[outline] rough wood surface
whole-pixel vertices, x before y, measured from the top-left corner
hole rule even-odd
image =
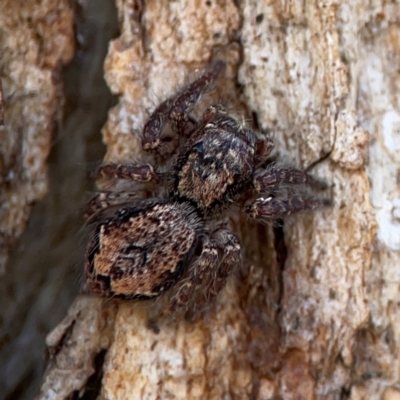
[[[140,130],[150,108],[206,66],[217,53],[227,61],[228,67],[223,79],[209,98],[228,102],[236,112],[253,118],[262,130],[273,132],[280,158],[308,168],[331,184],[333,208],[289,219],[282,230],[260,227],[240,219],[231,222],[243,243],[246,262],[206,317],[195,323],[181,321],[151,329],[147,322],[148,309],[145,303],[101,303],[96,299],[78,298],[66,322],[47,338],[52,354],[39,398],[65,399],[71,391],[84,389],[84,379],[76,380],[76,363],[79,358],[81,377],[93,374],[95,354],[106,350],[99,390],[100,399],[274,399],[399,399],[399,356],[396,350],[400,343],[399,294],[399,127],[399,25],[400,5],[396,3],[320,1],[203,1],[171,2],[118,0],[122,36],[111,42],[105,66],[107,79],[111,89],[120,96],[119,104],[111,110],[104,131],[108,160],[119,161],[140,158],[139,140],[132,133]],[[87,331],[96,338],[87,345]],[[81,313],[74,313],[78,303]]]
[[[46,194],[48,185],[46,161],[50,150],[53,130],[62,108],[62,95],[59,75],[61,65],[66,63],[72,58],[74,51],[73,10],[69,1],[47,0],[49,1],[30,0],[25,2],[4,0],[0,2],[0,77],[2,81],[4,97],[4,126],[0,126],[0,199],[1,203],[0,216],[0,273],[4,273],[4,269],[11,247],[24,230],[32,204]]]
[[[117,13],[113,0],[103,0],[100,7],[98,0],[81,0],[81,7],[69,1],[0,1],[0,44],[9,46],[0,51],[1,68],[0,77],[4,83],[6,106],[4,131],[0,131],[0,176],[7,178],[0,183],[0,236],[5,233],[3,222],[17,234],[22,228],[26,219],[30,215],[24,232],[12,247],[5,274],[0,277],[0,398],[7,400],[30,400],[39,390],[46,361],[45,337],[63,318],[81,286],[80,274],[82,258],[80,251],[82,221],[81,208],[88,197],[87,172],[88,162],[100,162],[106,150],[101,143],[100,131],[106,120],[108,109],[115,103],[105,82],[103,64],[110,38],[119,35]],[[74,60],[62,69],[60,63],[46,65],[43,53],[55,41],[60,47],[52,51],[52,57],[71,48],[61,45],[68,34],[71,45],[79,42]],[[25,208],[27,197],[33,201],[36,195],[43,196],[45,189],[47,193],[42,200]],[[31,171],[26,159],[33,154],[38,173]],[[11,145],[22,131],[22,149]],[[35,86],[35,91],[29,89],[38,78],[44,80]],[[1,161],[13,159],[14,150],[19,156],[2,166]],[[4,243],[0,243],[0,252],[8,253]],[[44,39],[36,32],[47,32]],[[69,10],[68,20],[62,10]],[[57,91],[57,100],[50,100]],[[89,2],[87,10],[82,6]]]

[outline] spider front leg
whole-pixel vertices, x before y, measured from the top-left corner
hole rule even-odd
[[[255,190],[259,193],[264,193],[269,191],[276,186],[281,185],[300,185],[304,184],[314,189],[320,190],[324,190],[328,187],[326,183],[315,178],[313,176],[302,170],[288,167],[286,168],[274,164],[265,169],[259,169],[254,173],[253,182]]]
[[[202,94],[208,91],[213,84],[226,64],[221,60],[216,60],[209,71],[203,74],[175,96],[168,99],[159,105],[150,117],[143,130],[143,134],[142,145],[144,150],[149,151],[154,151],[166,155],[166,149],[159,149],[165,145],[161,140],[162,131],[168,119],[172,124],[174,129],[179,136],[185,135],[190,117],[190,113],[198,102]],[[168,149],[171,155],[176,147]]]
[[[253,218],[259,222],[266,224],[293,213],[304,211],[317,209],[322,207],[331,205],[331,200],[327,198],[324,198],[308,195],[304,193],[297,193],[299,194],[294,194],[285,199],[270,196],[265,198],[259,198],[246,206],[245,211]]]
[[[169,119],[172,123],[176,131],[180,135],[185,134],[189,119],[189,115],[202,95],[208,91],[212,86],[225,66],[225,62],[221,60],[216,60],[209,71],[205,73],[192,83],[183,91],[177,96],[169,113]]]
[[[326,183],[315,178],[311,175],[304,171],[292,168],[283,168],[275,164],[266,169],[260,169],[255,172],[253,179],[253,186],[257,193],[267,193],[267,196],[258,198],[254,201],[246,206],[245,211],[253,218],[262,223],[268,223],[285,216],[298,212],[312,210],[332,204],[330,199],[313,195],[300,186],[305,185],[313,189],[323,190],[328,187]],[[280,191],[275,189],[280,187],[284,188],[285,198],[280,197]]]

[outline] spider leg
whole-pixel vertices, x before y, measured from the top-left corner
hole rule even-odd
[[[171,309],[182,308],[192,299],[195,292],[203,282],[205,275],[209,275],[218,264],[218,249],[216,243],[206,237],[203,243],[201,254],[199,256],[190,268],[188,276],[182,283],[177,291],[177,293],[171,301]]]
[[[169,113],[169,118],[178,134],[180,135],[184,134],[189,120],[189,115],[202,95],[209,90],[214,83],[225,66],[225,63],[221,60],[216,60],[212,66],[212,68],[190,84],[186,89],[177,96]]]
[[[268,162],[268,159],[274,147],[274,143],[271,137],[267,135],[263,135],[261,138],[259,137],[256,144],[257,154],[256,152],[256,157],[255,161],[256,165],[261,165],[266,162]]]
[[[215,241],[218,247],[222,252],[222,256],[221,261],[216,271],[215,277],[213,277],[212,282],[209,288],[208,297],[215,298],[224,287],[228,278],[236,267],[240,267],[242,260],[242,256],[240,242],[232,232],[227,229],[220,229],[213,233],[212,237]]]
[[[259,222],[264,223],[270,223],[277,219],[291,214],[297,212],[308,210],[312,210],[326,206],[331,205],[331,200],[327,198],[322,198],[302,193],[290,195],[288,199],[282,199],[278,197],[259,198],[246,206],[245,211],[253,218]]]
[[[143,183],[147,183],[151,181],[156,181],[159,179],[159,175],[155,172],[153,167],[149,164],[125,164],[107,163],[100,166],[95,173],[95,178],[120,179],[133,180],[137,182]]]
[[[152,182],[158,183],[161,179],[162,175],[156,173],[151,165],[147,164],[122,164],[108,163],[100,166],[94,173],[94,178],[117,179],[133,181],[145,184]],[[138,198],[138,193],[122,191],[107,191],[95,194],[91,200],[86,204],[84,215],[84,220],[89,224],[99,212],[113,206],[129,203]]]
[[[168,120],[168,115],[173,104],[174,98],[172,97],[163,102],[155,109],[146,123],[143,129],[142,146],[145,151],[152,151],[158,154],[172,154],[178,146],[178,141],[171,140],[170,142],[162,141],[161,138],[162,131]]]
[[[92,222],[95,217],[102,211],[110,207],[124,204],[128,203],[132,204],[134,200],[140,199],[137,193],[123,192],[99,192],[94,195],[89,201],[86,205],[84,213],[84,222],[88,223]]]
[[[259,197],[254,201],[246,205],[245,210],[251,217],[262,223],[267,223],[272,222],[277,219],[294,213],[309,210],[313,210],[331,204],[331,200],[327,198],[315,196],[300,186],[305,185],[313,189],[319,190],[323,190],[328,188],[326,183],[315,178],[306,172],[298,169],[290,168],[283,168],[274,164],[266,169],[259,169],[255,171],[253,178],[253,187],[257,193],[264,193],[269,194],[265,197]],[[281,187],[284,188],[285,197],[281,198],[279,190],[275,191]]]
[[[179,136],[185,134],[188,122],[192,121],[189,114],[193,110],[201,95],[208,91],[213,84],[226,64],[221,60],[216,60],[211,69],[202,75],[179,93],[160,104],[152,114],[144,127],[143,132],[142,147],[147,151],[161,151],[157,148],[162,145],[160,138],[164,126],[168,119],[172,124],[173,128],[177,132]]]
[[[306,172],[298,169],[290,168],[283,168],[275,164],[266,169],[259,169],[254,172],[253,183],[255,190],[259,193],[264,193],[271,190],[275,186],[284,184],[289,185],[300,185],[304,184],[314,189],[321,190],[327,189],[327,185],[326,183],[315,178]]]
[[[225,131],[227,131],[235,135],[239,132],[243,132],[245,131],[235,118],[231,117],[228,113],[223,105],[218,103],[219,104],[214,104],[208,107],[205,111],[202,117],[202,125],[205,126],[210,123],[212,123]]]

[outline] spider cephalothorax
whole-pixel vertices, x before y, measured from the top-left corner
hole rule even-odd
[[[209,70],[188,86],[158,106],[144,126],[142,137],[142,148],[154,156],[155,164],[104,164],[97,171],[98,176],[133,181],[136,186],[133,192],[115,191],[98,193],[88,204],[86,218],[95,225],[87,247],[85,268],[87,285],[91,291],[104,296],[134,299],[148,299],[157,297],[167,290],[173,291],[172,302],[174,306],[183,306],[197,301],[201,296],[200,303],[217,295],[231,273],[241,262],[241,249],[238,239],[227,227],[227,217],[233,205],[241,207],[255,220],[264,223],[272,222],[294,212],[318,208],[327,203],[326,199],[310,194],[309,188],[323,189],[325,185],[302,170],[287,168],[267,162],[273,146],[270,138],[256,133],[237,121],[219,103],[208,107],[199,121],[192,115],[193,109],[202,94],[209,90],[224,67],[224,62],[217,60]],[[169,167],[167,172],[157,172],[157,162]]]
[[[234,119],[227,115],[221,105],[208,107],[205,113],[199,127],[193,134],[179,156],[169,175],[169,190],[171,199],[181,202],[189,202],[198,210],[203,217],[210,217],[219,214],[237,200],[243,192],[251,189],[251,179],[255,165],[257,138],[253,132],[244,130]]]

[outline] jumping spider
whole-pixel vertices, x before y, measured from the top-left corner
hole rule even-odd
[[[104,164],[97,171],[97,177],[135,182],[134,192],[120,191],[98,193],[87,205],[86,219],[95,224],[86,251],[85,269],[87,286],[90,291],[103,296],[130,299],[145,299],[156,298],[172,287],[171,308],[203,303],[218,295],[232,271],[241,264],[241,247],[237,238],[227,227],[227,215],[235,205],[243,208],[249,216],[262,223],[268,223],[291,213],[318,208],[327,203],[327,199],[312,195],[306,188],[323,189],[325,185],[302,170],[282,167],[267,161],[274,145],[269,137],[259,135],[242,125],[219,104],[209,106],[198,122],[191,114],[200,97],[210,89],[225,65],[223,61],[217,59],[210,69],[185,88],[159,105],[151,115],[142,132],[142,148],[153,156],[153,164]],[[143,194],[151,192],[150,199]]]

